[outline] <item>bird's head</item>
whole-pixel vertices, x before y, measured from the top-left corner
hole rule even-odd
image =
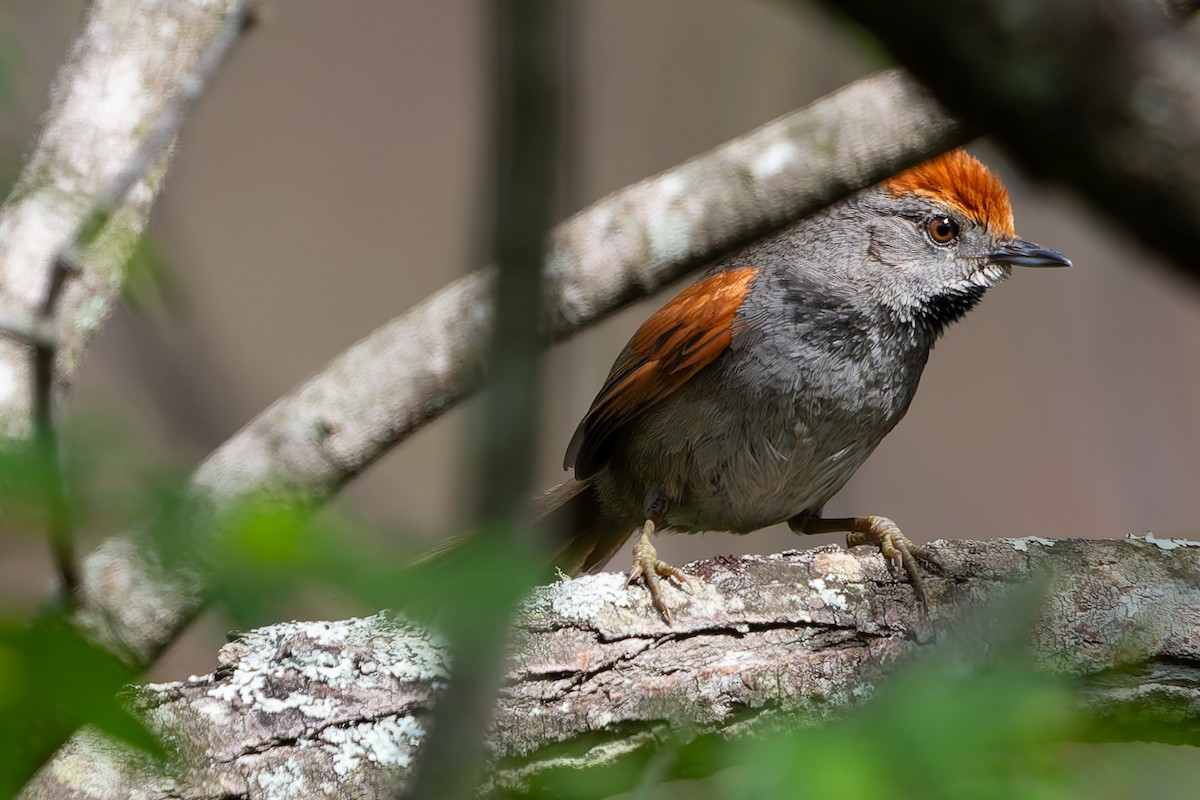
[[[866,233],[867,276],[873,294],[903,317],[925,324],[938,331],[971,308],[988,288],[1007,278],[1013,266],[1034,267],[1070,266],[1070,260],[1062,254],[1018,238],[1007,191],[993,172],[965,151],[957,149],[901,173],[859,196],[856,206]]]

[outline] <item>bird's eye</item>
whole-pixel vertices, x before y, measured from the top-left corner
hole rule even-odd
[[[932,216],[927,223],[927,231],[931,239],[938,245],[949,245],[956,240],[960,232],[960,228],[957,222],[948,216]]]

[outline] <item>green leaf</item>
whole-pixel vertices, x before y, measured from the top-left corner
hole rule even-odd
[[[112,655],[86,641],[78,631],[58,619],[46,617],[29,624],[0,623],[0,741],[5,742],[0,763],[0,797],[13,795],[76,729],[87,724],[158,759],[164,756],[164,749],[139,718],[116,697],[119,690],[136,676],[132,669]]]

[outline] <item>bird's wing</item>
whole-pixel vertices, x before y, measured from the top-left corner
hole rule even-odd
[[[605,383],[578,427],[567,449],[563,468],[575,467],[576,479],[585,480],[607,464],[611,439],[618,429],[678,389],[689,379],[725,351],[733,340],[736,312],[744,300],[758,268],[746,267],[717,273],[686,288],[642,324],[616,361]]]

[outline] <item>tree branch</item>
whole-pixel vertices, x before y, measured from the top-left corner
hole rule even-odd
[[[934,647],[934,635],[1010,594],[1028,592],[1030,578],[1050,576],[1049,588],[1031,638],[1040,666],[1082,679],[1082,700],[1095,716],[1135,720],[1146,737],[1200,743],[1200,645],[1200,543],[1145,538],[1121,542],[1040,539],[942,542],[932,545],[954,577],[930,579],[931,617],[923,621],[909,585],[895,580],[876,551],[827,547],[775,556],[714,559],[688,567],[700,579],[692,596],[675,590],[676,624],[664,626],[639,588],[626,589],[619,574],[597,575],[540,588],[527,603],[520,618],[509,677],[491,731],[493,786],[524,787],[550,768],[595,766],[647,749],[668,736],[742,735],[763,719],[785,713],[798,724],[815,725],[846,712],[905,657]],[[26,800],[129,797],[249,798],[374,796],[393,780],[408,781],[449,667],[436,636],[407,623],[380,616],[343,622],[286,623],[250,632],[223,648],[214,674],[137,689],[132,701],[188,758],[184,766],[162,774],[94,733],[80,733],[26,790]],[[993,641],[977,635],[967,639],[967,658],[984,660]]]
[[[614,193],[554,228],[544,262],[542,313],[549,339],[563,339],[626,304],[799,217],[966,140],[968,133],[943,113],[913,81],[894,69],[865,79],[662,174]],[[192,477],[194,490],[221,505],[269,488],[320,498],[329,497],[389,449],[473,391],[481,381],[492,322],[494,271],[489,267],[458,280],[360,341],[291,393],[277,401],[211,455]],[[129,540],[109,540],[86,559],[82,573],[83,606],[76,621],[135,663],[148,663],[197,612],[204,602],[203,578],[194,574],[168,574],[156,566],[151,555]]]
[[[78,366],[90,337],[103,321],[123,281],[123,268],[143,230],[169,161],[168,149],[189,109],[243,27],[250,0],[151,2],[135,0],[97,0],[90,4],[85,27],[60,73],[37,145],[0,214],[0,305],[7,316],[36,318],[61,258],[66,258],[81,271],[63,290],[57,309],[56,395],[61,395]],[[0,433],[12,438],[26,439],[32,430],[33,353],[22,342],[0,339]]]

